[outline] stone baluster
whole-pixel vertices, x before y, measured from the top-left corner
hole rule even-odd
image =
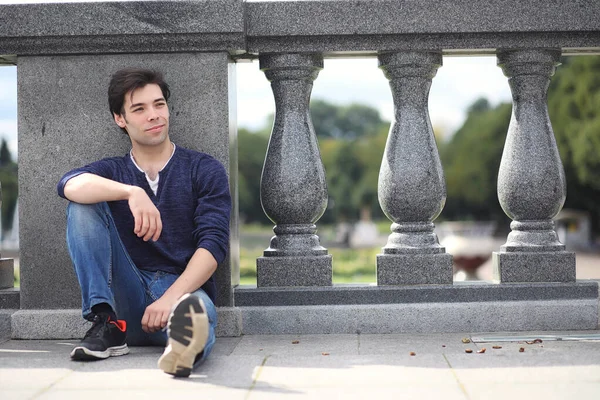
[[[313,82],[323,65],[323,57],[318,54],[268,54],[260,56],[260,66],[271,83],[276,105],[275,118],[262,173],[260,195],[264,212],[276,224],[269,248],[264,251],[264,256],[257,259],[257,283],[258,287],[275,286],[327,286],[332,284],[332,257],[320,244],[315,223],[325,211],[328,197],[325,176],[316,137],[309,112],[309,103]]]
[[[546,95],[550,79],[559,63],[561,52],[557,49],[529,49],[498,52],[498,64],[508,78],[513,97],[513,110],[498,175],[498,197],[504,212],[513,220],[507,241],[493,256],[494,280],[501,282],[575,282],[575,253],[565,251],[565,246],[559,242],[552,219],[560,212],[566,197],[566,183],[563,168],[548,115]]]
[[[452,284],[452,258],[438,242],[433,222],[442,210],[446,199],[445,181],[428,112],[428,97],[432,79],[442,62],[442,52],[395,52],[379,54],[379,65],[389,80],[394,102],[395,120],[391,126],[381,166],[378,187],[379,202],[386,216],[393,222],[391,226],[392,232],[382,254],[377,256],[377,279],[379,285],[424,284]]]

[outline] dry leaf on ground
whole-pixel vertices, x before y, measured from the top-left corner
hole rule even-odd
[[[471,340],[468,338],[463,338],[462,341],[462,343],[471,343]]]
[[[465,352],[470,354],[471,353],[474,351],[471,349],[465,349]]]
[[[479,350],[478,349],[477,353],[482,354],[486,352],[486,348],[483,348]]]
[[[299,340],[295,340],[290,343],[294,344],[298,344],[301,342]]]

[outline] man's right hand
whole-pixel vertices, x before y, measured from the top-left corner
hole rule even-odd
[[[157,242],[162,230],[162,223],[159,211],[142,188],[136,186],[132,186],[128,201],[129,206],[135,221],[134,226],[134,233],[145,241],[152,240]]]

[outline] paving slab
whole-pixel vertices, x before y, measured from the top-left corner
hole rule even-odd
[[[130,399],[144,399],[159,396],[171,398],[198,397],[209,399],[259,399],[302,398],[319,399],[342,398],[346,399],[385,398],[435,398],[468,400],[521,399],[600,399],[600,341],[546,341],[528,344],[518,339],[546,334],[558,334],[573,337],[600,333],[596,331],[571,332],[513,332],[494,334],[504,339],[513,337],[515,341],[505,341],[464,344],[461,339],[488,336],[492,334],[480,333],[359,335],[265,335],[218,339],[211,357],[187,379],[178,379],[162,373],[155,364],[162,351],[161,347],[132,347],[129,355],[96,362],[71,362],[68,356],[76,340],[31,341],[13,340],[0,344],[0,399],[105,399],[108,393],[117,393]],[[464,353],[467,346],[475,351],[471,354]],[[481,355],[475,352],[484,347],[487,351]],[[503,348],[492,349],[495,344]]]
[[[288,356],[292,357],[313,355],[314,356],[321,355],[322,352],[339,355],[358,355],[358,335],[354,334],[340,335],[333,334],[329,335],[256,335],[244,336],[232,354],[237,356],[250,354],[268,356]]]

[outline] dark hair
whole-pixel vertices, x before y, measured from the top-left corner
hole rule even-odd
[[[162,92],[165,101],[168,101],[170,94],[170,90],[161,73],[157,71],[137,68],[127,68],[117,71],[112,75],[108,90],[108,101],[111,114],[124,115],[124,109],[125,95],[134,90],[144,87],[149,84],[155,84],[159,86]]]

